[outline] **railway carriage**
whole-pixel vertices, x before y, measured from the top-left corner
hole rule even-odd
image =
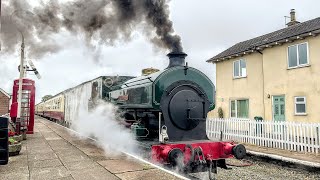
[[[61,92],[49,99],[36,105],[36,114],[49,119],[63,125],[70,126],[72,123],[72,121],[78,118],[79,108],[81,108],[89,110],[93,108],[98,104],[99,100],[103,100],[107,101],[109,98],[109,92],[113,90],[119,89],[121,84],[125,81],[134,77],[130,76],[102,76],[83,83],[79,85]]]

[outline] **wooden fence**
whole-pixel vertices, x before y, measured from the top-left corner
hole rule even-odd
[[[213,118],[207,120],[207,134],[210,139],[214,140],[218,139],[227,140],[231,140],[242,143],[247,143],[259,146],[262,146],[274,148],[284,149],[292,151],[306,152],[318,154],[320,150],[320,123],[310,123],[290,122],[258,121],[247,119],[243,119],[235,118],[225,119]]]

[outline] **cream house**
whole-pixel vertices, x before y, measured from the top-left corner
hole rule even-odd
[[[300,23],[296,21],[294,10],[291,10],[291,20],[286,28],[282,29],[245,41],[238,43],[210,59],[206,62],[216,63],[216,109],[209,114],[209,117],[218,117],[218,107],[222,109],[225,118],[233,117],[253,119],[256,116],[260,116],[267,120],[280,121],[315,122],[320,122],[320,34],[320,17],[315,19]]]

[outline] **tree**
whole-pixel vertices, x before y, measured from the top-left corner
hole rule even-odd
[[[44,102],[53,97],[52,95],[46,95],[42,97],[42,102]]]

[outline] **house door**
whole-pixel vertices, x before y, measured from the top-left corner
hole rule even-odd
[[[273,96],[273,119],[276,123],[277,122],[285,121],[285,96]]]

